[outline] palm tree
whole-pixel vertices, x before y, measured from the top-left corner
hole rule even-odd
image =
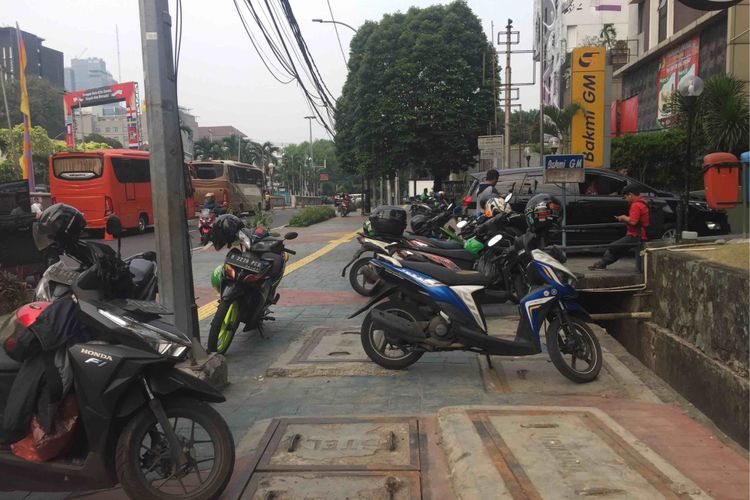
[[[570,143],[570,129],[572,122],[574,116],[581,110],[581,106],[577,103],[572,103],[562,109],[549,105],[543,107],[545,117],[544,132],[560,139],[561,147],[563,153],[569,151]]]
[[[612,23],[605,23],[602,28],[599,36],[603,44],[609,49],[613,48],[616,42],[617,34],[615,27]]]
[[[213,159],[221,159],[223,154],[222,143],[218,141],[214,141],[206,137],[204,137],[194,143],[195,157],[202,160]]]
[[[744,82],[730,75],[720,74],[708,79],[705,83],[704,92],[699,98],[699,114],[697,123],[702,127],[706,141],[706,145],[710,151],[723,151],[738,153],[747,150],[750,131],[750,111]]]

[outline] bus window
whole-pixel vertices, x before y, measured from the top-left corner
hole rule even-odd
[[[53,160],[53,169],[55,177],[62,179],[73,180],[82,180],[91,179],[102,175],[103,162],[99,157],[66,157],[64,158],[57,158]]]
[[[112,157],[111,161],[117,181],[121,183],[150,183],[150,168],[149,161],[145,160],[126,158],[120,158]]]
[[[224,172],[224,166],[220,164],[193,164],[193,174],[196,179],[206,180],[210,180],[222,177]]]
[[[263,175],[261,171],[254,169],[231,166],[229,167],[230,175],[230,181],[239,184],[248,184],[262,186]]]

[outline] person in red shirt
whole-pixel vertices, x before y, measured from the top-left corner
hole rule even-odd
[[[625,199],[629,204],[629,211],[628,215],[621,215],[614,217],[617,221],[626,223],[626,235],[610,244],[603,257],[597,262],[588,268],[592,270],[600,270],[613,263],[634,248],[638,247],[640,243],[647,240],[646,229],[650,224],[648,206],[645,199],[640,196],[640,191],[637,186],[630,184],[623,189],[623,195]]]

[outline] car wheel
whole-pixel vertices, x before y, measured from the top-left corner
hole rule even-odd
[[[142,234],[146,232],[148,225],[148,218],[146,214],[141,214],[139,217],[137,229],[138,233]]]
[[[665,227],[661,237],[662,240],[667,241],[672,243],[676,242],[677,233],[677,229],[674,227]]]

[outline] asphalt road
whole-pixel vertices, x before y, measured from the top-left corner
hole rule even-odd
[[[153,228],[150,228],[143,234],[132,232],[125,233],[122,238],[122,255],[125,257],[138,253],[150,250],[155,250],[155,238]],[[294,214],[298,213],[299,209],[282,209],[274,211],[273,216],[272,228],[277,228],[286,225]],[[191,249],[197,249],[200,245],[199,237],[197,229],[197,218],[189,221],[191,245]],[[117,241],[106,241],[95,239],[90,241],[102,241],[114,248],[116,248]]]

